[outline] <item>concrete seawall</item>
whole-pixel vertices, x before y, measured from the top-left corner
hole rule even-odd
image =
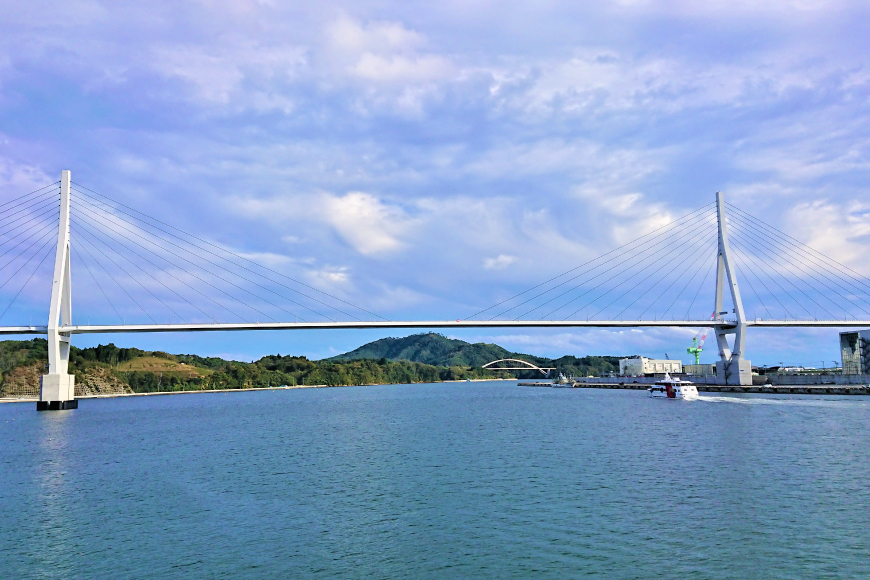
[[[870,387],[863,385],[764,385],[744,386],[722,385],[708,385],[695,382],[700,392],[745,393],[792,394],[837,395],[870,395]],[[596,383],[588,382],[582,383],[578,382],[574,384],[574,388],[620,389],[639,390],[646,390],[651,382]],[[532,384],[528,382],[527,386],[550,386],[543,383]]]
[[[753,387],[766,386],[781,386],[785,387],[806,386],[865,386],[870,384],[870,375],[848,375],[826,374],[813,375],[781,374],[774,374],[770,375],[753,375]],[[597,385],[618,384],[639,384],[650,385],[661,379],[660,377],[585,377],[574,379],[575,383],[582,384],[588,383]],[[697,385],[719,386],[716,376],[686,376],[680,375],[680,377]]]

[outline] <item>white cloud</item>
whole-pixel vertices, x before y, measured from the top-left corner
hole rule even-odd
[[[257,109],[266,110],[278,109],[290,113],[294,107],[292,100],[272,90],[263,91],[256,88],[257,82],[264,79],[271,85],[277,80],[295,77],[306,64],[306,49],[289,45],[268,46],[243,38],[228,37],[218,46],[178,44],[159,46],[154,51],[151,66],[162,75],[180,78],[194,87],[197,97],[209,102],[228,104],[233,100],[251,104]],[[245,78],[255,83],[245,94],[241,94]]]
[[[501,270],[506,268],[516,261],[516,257],[503,254],[501,254],[494,258],[485,258],[483,261],[484,268],[490,270]]]
[[[60,180],[60,174],[51,176],[38,167],[28,164],[19,162],[9,157],[0,156],[0,190],[7,192],[20,191],[20,195],[33,191]],[[13,144],[7,137],[0,133],[0,140],[6,144]],[[4,197],[4,201],[9,201],[8,192]]]
[[[395,22],[386,21],[362,23],[346,14],[342,14],[326,27],[327,38],[333,50],[350,55],[372,52],[384,53],[384,52],[413,50],[425,44],[425,38],[419,33],[408,29],[400,22]]]
[[[342,238],[360,253],[368,256],[388,253],[401,249],[404,245],[401,237],[410,225],[407,217],[401,209],[385,204],[373,195],[362,192],[352,192],[340,197],[327,195],[321,203],[321,219],[331,224]]]
[[[344,285],[348,283],[350,279],[347,267],[327,267],[319,270],[310,270],[307,274],[308,279],[313,285],[328,288],[335,288],[336,284],[340,285]]]
[[[451,72],[452,68],[446,60],[439,57],[425,56],[414,59],[402,56],[394,56],[386,57],[369,53],[364,53],[352,68],[353,73],[362,78],[377,81],[405,81],[409,82],[431,80],[444,78]]]
[[[870,275],[870,268],[867,263],[867,257],[870,253],[870,202],[853,200],[835,203],[820,200],[815,202],[806,202],[794,205],[786,211],[786,233],[790,232],[804,243],[825,255],[865,275]]]
[[[362,80],[384,83],[411,84],[445,79],[454,74],[454,66],[442,55],[421,52],[427,41],[422,34],[406,28],[402,23],[373,21],[362,23],[344,14],[327,26],[326,31],[326,54],[339,68]]]

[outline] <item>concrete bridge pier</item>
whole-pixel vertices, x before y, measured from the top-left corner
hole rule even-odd
[[[40,382],[40,397],[37,403],[37,411],[77,409],[78,403],[74,394],[75,376],[68,373],[71,334],[67,332],[60,332],[59,327],[71,325],[70,229],[69,222],[71,172],[63,169],[61,176],[60,214],[57,246],[49,318],[47,329],[48,351],[48,373],[42,376]]]

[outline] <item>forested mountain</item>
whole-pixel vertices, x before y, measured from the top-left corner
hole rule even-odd
[[[366,359],[379,359],[384,358],[391,361],[404,360],[439,366],[479,366],[498,359],[509,358],[514,354],[495,344],[477,343],[473,344],[460,340],[450,339],[436,333],[414,335],[402,338],[386,338],[374,341],[350,352],[330,358],[330,361],[344,361]]]
[[[510,358],[517,358],[528,361],[541,367],[554,367],[568,375],[583,376],[590,374],[599,374],[617,370],[619,357],[611,356],[597,356],[577,357],[568,355],[555,359],[520,353],[511,352],[496,344],[470,343],[460,340],[447,338],[437,333],[424,333],[401,338],[385,338],[372,342],[352,351],[326,359],[335,362],[369,359],[374,360],[398,361],[402,360],[440,366],[451,366],[455,365],[478,367],[495,360]],[[513,373],[525,377],[540,378],[540,373]]]

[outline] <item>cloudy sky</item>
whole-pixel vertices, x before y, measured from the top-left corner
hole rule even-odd
[[[505,2],[276,1],[124,2],[38,1],[3,3],[0,12],[0,202],[57,181],[61,169],[70,169],[79,184],[391,319],[462,318],[711,202],[723,190],[728,201],[864,275],[870,275],[870,122],[870,74],[866,28],[870,9],[861,3],[813,0],[758,2]],[[347,331],[188,335],[114,335],[116,344],[249,359],[273,352],[326,356],[396,332]],[[462,332],[450,335],[543,355],[632,354],[683,356],[694,330]],[[751,332],[748,356],[755,362],[817,365],[838,358],[837,330]],[[76,316],[99,313],[99,301],[85,295],[81,269],[73,274]],[[32,288],[22,294],[19,316],[42,315],[47,297]],[[85,347],[101,339],[81,337],[75,343]]]

